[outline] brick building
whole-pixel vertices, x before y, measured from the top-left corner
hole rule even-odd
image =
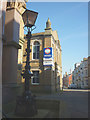
[[[69,74],[69,85],[72,84],[72,74]]]
[[[32,34],[32,36],[30,46],[31,51],[30,56],[30,61],[31,71],[33,74],[34,75],[30,82],[30,88],[32,92],[47,92],[51,93],[59,90],[62,89],[62,71],[61,54],[61,48],[60,41],[58,37],[57,30],[53,31],[51,27],[51,23],[48,17],[46,24],[45,32],[37,33]],[[43,58],[44,54],[44,49],[47,49],[47,52],[49,52],[49,50],[52,50],[52,56],[54,56],[50,59],[45,59]],[[25,41],[24,46],[24,53],[25,55],[25,50],[27,45],[27,41]],[[26,61],[26,57],[24,57],[23,60],[25,62]],[[23,64],[23,68],[25,67],[25,63],[24,63]],[[22,83],[24,80],[25,79],[22,79]]]
[[[65,72],[65,74],[63,76],[63,86],[64,88],[68,88],[71,83],[72,85],[72,73],[67,74],[67,72]]]

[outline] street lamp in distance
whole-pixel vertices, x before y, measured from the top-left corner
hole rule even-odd
[[[31,117],[35,115],[36,113],[37,115],[37,109],[35,100],[35,96],[32,95],[30,89],[30,80],[33,75],[30,70],[30,51],[31,53],[30,47],[31,31],[33,30],[32,27],[35,26],[35,22],[37,18],[38,13],[30,10],[26,9],[22,16],[24,23],[25,26],[23,27],[26,27],[28,31],[27,35],[26,36],[27,41],[26,56],[26,62],[25,69],[21,75],[22,75],[25,80],[25,88],[22,96],[18,96],[17,98],[16,105],[15,114],[19,116],[26,117]]]

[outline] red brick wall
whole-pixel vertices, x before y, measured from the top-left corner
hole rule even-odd
[[[72,82],[72,73],[69,77],[69,86]]]

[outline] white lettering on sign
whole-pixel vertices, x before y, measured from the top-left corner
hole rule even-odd
[[[52,55],[45,55],[43,56],[48,56],[48,57]]]
[[[43,61],[43,65],[54,65],[54,62],[52,61]]]

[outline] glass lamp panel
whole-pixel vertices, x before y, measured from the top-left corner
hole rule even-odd
[[[38,13],[30,10],[26,10],[23,14],[24,15],[22,15],[25,26],[30,27],[32,27],[35,23]]]

